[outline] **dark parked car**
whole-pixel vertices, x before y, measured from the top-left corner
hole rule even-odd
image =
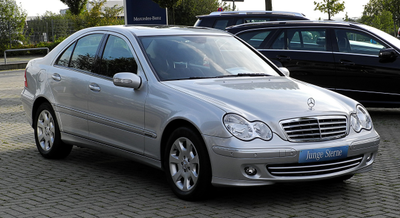
[[[208,15],[203,15],[197,16],[198,19],[194,26],[210,27],[224,30],[226,27],[246,23],[262,22],[271,21],[294,20],[308,20],[304,14],[294,12],[274,11],[230,11],[226,12],[213,12]]]
[[[226,30],[236,35],[256,48],[276,64],[288,68],[292,77],[330,89],[350,97],[362,103],[366,106],[381,107],[400,107],[400,60],[398,56],[400,52],[400,41],[391,35],[369,26],[355,23],[336,22],[300,21],[289,21],[285,22],[271,22],[237,25]]]

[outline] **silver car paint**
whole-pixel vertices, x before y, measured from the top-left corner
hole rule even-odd
[[[298,143],[288,142],[279,124],[280,120],[306,116],[325,115],[345,115],[349,121],[350,114],[354,112],[357,102],[327,90],[286,77],[256,78],[232,78],[174,81],[160,82],[154,74],[132,32],[137,35],[168,34],[182,34],[181,29],[167,29],[149,30],[139,27],[98,27],[77,32],[63,42],[42,59],[32,60],[27,66],[28,88],[22,91],[22,101],[31,125],[34,101],[43,97],[52,104],[62,130],[62,139],[76,145],[102,149],[118,154],[161,168],[162,141],[165,136],[163,131],[174,121],[183,121],[191,124],[200,132],[206,144],[212,166],[213,185],[261,185],[281,181],[313,180],[347,174],[369,169],[373,161],[367,163],[364,158],[363,163],[356,169],[325,176],[312,176],[305,178],[296,178],[278,179],[268,174],[264,166],[271,163],[296,163],[298,159],[298,152],[303,149],[333,147],[344,145],[350,145],[349,156],[360,154],[377,153],[379,137],[375,130],[356,133],[350,128],[348,136],[342,139],[324,142]],[[139,90],[121,87],[115,87],[111,80],[95,77],[91,74],[78,71],[68,70],[53,65],[55,59],[65,47],[78,38],[93,31],[105,33],[118,33],[125,36],[139,65],[138,73],[143,83]],[[222,121],[224,115],[231,112],[240,114],[250,121],[259,120],[266,122],[275,134],[270,142],[258,139],[248,142],[242,141],[232,136],[225,128]],[[259,168],[261,174],[254,178],[244,175],[243,168],[249,164]],[[74,82],[74,91],[69,83],[60,86],[60,81],[55,81],[54,74],[59,74],[63,81]],[[103,95],[99,96],[88,87],[93,83],[98,84]],[[306,103],[309,97],[316,98],[316,106],[311,111]],[[197,34],[203,30],[185,30],[184,34]],[[207,34],[226,35],[222,32],[206,30]],[[72,104],[68,99],[80,99]],[[111,111],[118,113],[111,116]],[[96,99],[102,98],[101,103]],[[242,154],[246,158],[239,158]]]

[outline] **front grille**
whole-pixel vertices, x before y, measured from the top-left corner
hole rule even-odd
[[[347,118],[344,116],[322,116],[318,117],[310,117],[293,119],[281,121],[280,123],[290,142],[291,141],[296,142],[319,141],[330,140],[346,136],[347,132]]]
[[[363,156],[355,156],[357,157],[352,157],[344,159],[331,161],[321,162],[317,162],[302,164],[297,163],[293,164],[267,165],[267,169],[271,175],[279,177],[295,177],[319,175],[329,174],[346,170],[357,166],[361,163]]]

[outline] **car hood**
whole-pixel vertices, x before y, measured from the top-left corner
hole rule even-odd
[[[348,115],[355,108],[356,102],[338,94],[316,86],[285,77],[272,77],[253,77],[251,78],[245,77],[192,80],[169,81],[164,83],[173,88],[213,104],[228,113],[238,113],[250,120],[261,120],[272,126],[278,124],[280,120],[310,116],[329,115]],[[315,100],[315,105],[310,107],[307,100],[311,98]]]

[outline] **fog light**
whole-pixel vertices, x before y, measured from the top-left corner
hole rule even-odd
[[[245,167],[245,169],[244,169],[246,174],[250,176],[253,176],[257,174],[257,170],[253,167]]]

